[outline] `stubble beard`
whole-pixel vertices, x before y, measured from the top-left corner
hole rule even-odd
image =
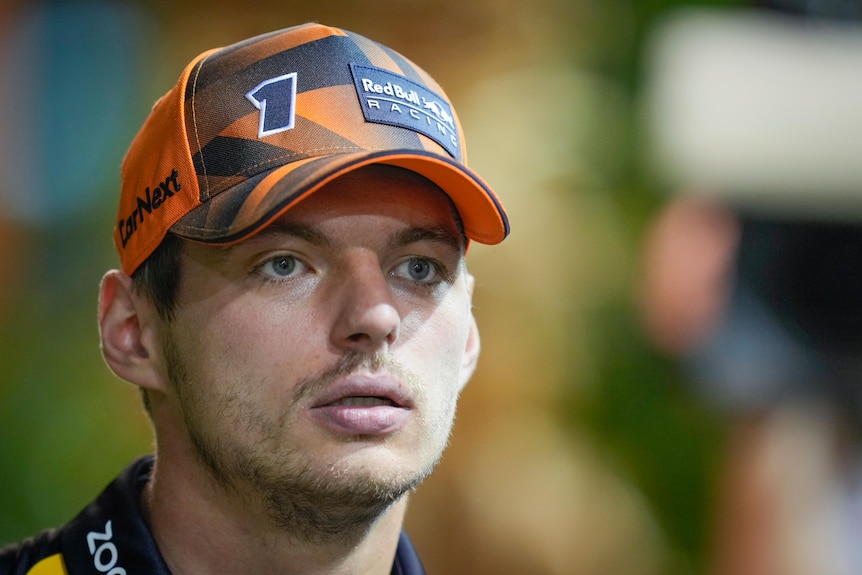
[[[413,491],[435,468],[448,441],[449,429],[443,432],[445,438],[432,460],[418,472],[382,477],[368,471],[358,473],[334,465],[323,471],[297,454],[299,450],[285,446],[280,461],[291,464],[280,464],[208,433],[195,391],[179,352],[172,339],[167,337],[164,349],[169,378],[176,391],[183,419],[198,461],[222,492],[263,508],[274,526],[300,543],[352,545],[355,540],[365,534],[375,521],[407,493]],[[378,356],[347,355],[333,367],[298,383],[291,405],[337,378],[364,366],[374,371],[387,362]],[[277,429],[270,429],[272,437],[281,437]],[[420,386],[413,386],[414,391],[421,392]]]

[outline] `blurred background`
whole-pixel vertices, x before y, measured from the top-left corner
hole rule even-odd
[[[347,28],[394,47],[429,71],[448,92],[465,126],[470,164],[494,186],[510,213],[513,233],[500,247],[473,246],[468,261],[477,278],[476,309],[484,350],[477,375],[464,393],[452,442],[440,467],[411,500],[407,526],[430,573],[447,574],[846,574],[862,572],[862,500],[857,496],[859,399],[853,386],[860,370],[855,344],[861,340],[862,241],[855,222],[862,211],[859,151],[862,147],[859,1],[487,0],[226,1],[108,0],[0,1],[0,545],[65,522],[81,509],[132,459],[151,450],[150,429],[134,388],[112,376],[100,358],[96,320],[97,281],[117,260],[111,242],[121,157],[152,103],[174,83],[185,63],[203,50],[310,20]]]

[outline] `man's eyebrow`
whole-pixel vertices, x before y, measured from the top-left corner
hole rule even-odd
[[[430,241],[446,245],[456,252],[463,253],[465,247],[465,243],[459,234],[455,233],[450,229],[442,226],[436,226],[434,227],[421,227],[409,228],[401,231],[396,234],[390,239],[389,244],[390,248],[399,248],[414,243],[425,241]]]
[[[253,241],[255,237],[263,239],[274,236],[281,235],[288,235],[305,241],[312,244],[324,247],[331,247],[332,243],[326,235],[313,227],[277,220],[261,230],[249,240]]]
[[[236,243],[219,246],[215,246],[217,249],[216,254],[217,260],[223,263],[227,261],[231,254],[244,245],[254,244],[254,242],[281,235],[291,236],[308,242],[312,244],[324,247],[329,247],[333,244],[323,233],[311,227],[282,221],[275,221],[252,236]]]

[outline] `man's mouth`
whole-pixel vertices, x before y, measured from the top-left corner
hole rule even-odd
[[[401,407],[392,400],[386,397],[374,396],[353,396],[341,398],[329,405],[336,406],[361,407],[371,407],[382,406]]]
[[[414,409],[412,396],[407,388],[397,380],[383,376],[348,376],[329,387],[317,400],[308,412],[315,421],[327,429],[339,435],[348,435],[381,436],[393,433],[404,427],[412,418]]]

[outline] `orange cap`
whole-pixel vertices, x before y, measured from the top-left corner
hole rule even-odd
[[[174,87],[158,101],[129,148],[122,167],[122,190],[114,238],[124,272],[131,275],[159,245],[168,231],[191,240],[221,244],[234,242],[252,235],[331,180],[368,164],[386,164],[407,168],[431,180],[451,198],[463,222],[467,238],[485,244],[498,244],[510,233],[506,211],[489,186],[465,165],[464,134],[452,105],[436,82],[425,72],[393,50],[354,33],[313,23],[270,33],[201,54],[188,65]]]

